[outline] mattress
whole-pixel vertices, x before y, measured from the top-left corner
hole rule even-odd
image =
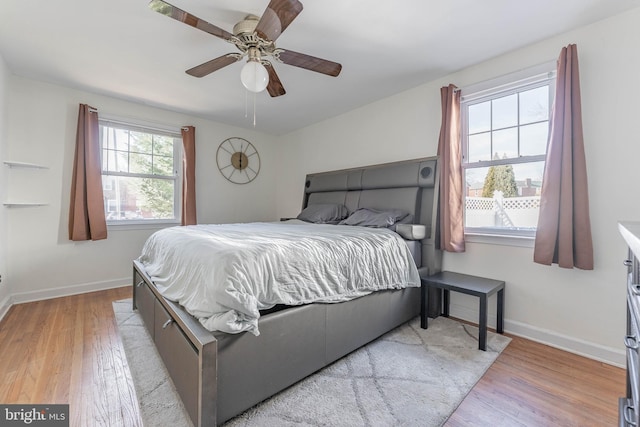
[[[236,333],[247,331],[257,335],[260,310],[269,309],[279,304],[298,305],[316,302],[330,303],[351,300],[378,290],[421,286],[414,257],[420,245],[408,244],[392,230],[340,225],[312,224],[296,221],[273,223],[215,224],[168,228],[154,233],[146,242],[139,260],[163,296],[180,304],[209,330]]]

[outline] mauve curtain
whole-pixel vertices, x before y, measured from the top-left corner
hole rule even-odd
[[[182,127],[181,131],[183,142],[183,170],[182,193],[182,204],[181,225],[193,225],[197,223],[196,214],[195,172],[195,126]]]
[[[439,210],[440,220],[440,249],[451,252],[465,252],[463,213],[463,183],[461,162],[460,119],[460,93],[455,85],[451,85],[441,88],[442,120],[438,148],[438,153],[440,165],[440,187],[439,191],[440,203]]]
[[[75,241],[107,239],[107,231],[104,207],[104,200],[103,196],[99,136],[99,127],[97,110],[85,104],[80,104],[79,109],[71,193],[69,221],[69,239]]]
[[[594,266],[592,239],[590,222],[586,165],[582,125],[577,46],[573,44],[563,48],[558,60],[556,90],[550,125],[551,129],[549,138],[541,196],[541,203],[534,250],[534,262],[549,265],[555,263],[564,268],[571,268],[575,267],[586,270],[592,270]]]

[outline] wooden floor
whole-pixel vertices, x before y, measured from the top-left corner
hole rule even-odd
[[[112,301],[131,297],[129,288],[116,289],[13,306],[0,324],[0,403],[70,403],[70,426],[142,426],[132,383],[111,307]],[[617,426],[617,398],[625,393],[624,370],[513,336],[511,343],[469,394],[445,425],[449,427],[466,426]]]

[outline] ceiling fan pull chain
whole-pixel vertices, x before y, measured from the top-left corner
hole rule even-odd
[[[254,93],[253,96],[253,125],[255,128],[256,124],[256,93]]]
[[[248,118],[248,91],[246,90],[244,91],[245,95],[245,119]]]

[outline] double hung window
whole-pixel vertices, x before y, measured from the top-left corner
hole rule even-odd
[[[180,221],[180,166],[182,139],[179,132],[166,131],[138,125],[101,119],[99,128],[102,163],[102,178],[106,219],[109,224],[159,223],[175,223]]]
[[[551,65],[541,67],[463,90],[461,95],[461,109],[464,197],[465,234],[470,234],[533,237],[536,229],[549,130],[549,125],[555,85],[555,71]]]

